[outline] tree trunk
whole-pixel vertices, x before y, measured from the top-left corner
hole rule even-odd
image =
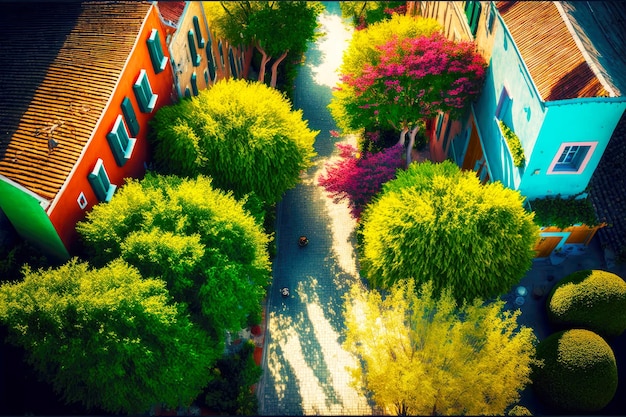
[[[258,81],[264,83],[265,74],[266,66],[267,62],[271,59],[271,56],[268,56],[264,49],[257,45],[257,49],[259,50],[262,55],[262,59],[259,70],[259,76]]]
[[[277,68],[280,63],[287,57],[289,51],[288,50],[281,54],[273,64],[271,68],[271,78],[270,87],[274,88],[276,87],[277,79]]]
[[[409,142],[407,146],[407,155],[406,159],[407,163],[407,169],[411,162],[411,153],[415,140],[415,138],[419,130],[419,126],[415,126],[411,131],[410,133],[410,137]]]
[[[253,45],[249,45],[245,47],[244,58],[244,62],[243,73],[242,78],[247,79],[249,74],[252,60],[253,56],[254,47]]]
[[[408,131],[408,126],[407,128],[406,126],[402,128],[402,130],[400,134],[399,141],[398,143],[404,146],[406,134]]]

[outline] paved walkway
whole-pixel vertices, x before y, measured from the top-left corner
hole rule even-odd
[[[335,70],[340,64],[343,50],[352,34],[341,21],[338,3],[327,2],[327,11],[319,18],[325,35],[309,48],[305,64],[297,77],[294,106],[302,109],[311,129],[320,130],[316,143],[317,156],[313,167],[303,174],[303,183],[288,192],[278,206],[276,239],[277,243],[277,255],[274,262],[274,277],[267,303],[267,329],[263,361],[264,373],[259,385],[259,414],[265,415],[372,415],[372,409],[367,400],[350,386],[350,375],[345,366],[356,366],[355,358],[341,348],[343,340],[342,296],[352,283],[359,281],[355,254],[353,250],[355,221],[350,218],[347,206],[334,204],[317,184],[317,179],[324,164],[335,151],[335,142],[343,139],[333,137],[329,131],[337,129],[326,107],[331,98],[331,88],[337,81]],[[309,239],[309,245],[302,248],[297,245],[299,235],[306,235]],[[288,286],[292,292],[289,298],[282,298],[278,289]]]

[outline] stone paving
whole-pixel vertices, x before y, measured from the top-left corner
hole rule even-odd
[[[302,175],[302,183],[285,194],[277,209],[277,255],[274,262],[273,282],[267,302],[265,346],[263,361],[264,374],[259,384],[260,415],[371,415],[373,411],[369,401],[350,384],[350,374],[346,367],[356,367],[356,359],[343,349],[342,296],[353,282],[360,283],[354,250],[354,231],[356,223],[350,216],[346,205],[335,204],[316,183],[326,161],[333,157],[336,142],[345,139],[333,137],[329,131],[337,129],[326,107],[331,100],[331,89],[338,79],[335,69],[340,65],[343,49],[352,35],[340,19],[338,3],[327,2],[327,11],[319,18],[325,35],[309,48],[304,66],[300,70],[296,83],[294,106],[302,109],[310,128],[320,131],[315,146],[317,154],[312,167]],[[306,235],[310,241],[306,247],[298,247],[297,240],[300,235]],[[283,299],[279,290],[285,286],[290,288],[290,296]]]

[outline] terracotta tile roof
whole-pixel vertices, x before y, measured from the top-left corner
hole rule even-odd
[[[590,182],[590,190],[589,195],[593,202],[598,220],[606,222],[607,226],[598,230],[598,235],[602,244],[609,247],[617,254],[624,248],[626,251],[626,179],[625,175],[626,171],[626,112],[621,118],[594,173]]]
[[[548,101],[585,97],[596,97],[609,95],[587,62],[567,27],[554,2],[540,1],[498,1],[496,6],[508,28],[518,48],[534,82],[543,100]]]
[[[116,84],[150,6],[149,2],[109,2],[19,3],[0,3],[0,26],[2,30],[0,45],[0,92],[0,173],[46,199],[53,199],[76,163],[92,132]],[[51,153],[48,148],[49,136],[47,132],[53,128],[52,137],[59,144]]]
[[[185,1],[158,1],[157,5],[162,17],[167,21],[171,21],[174,25],[178,25],[178,22],[184,10],[186,3]]]

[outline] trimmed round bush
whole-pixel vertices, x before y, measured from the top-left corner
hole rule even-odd
[[[560,411],[571,413],[576,412],[594,412],[602,409],[611,401],[617,389],[618,380],[616,363],[614,354],[611,348],[601,336],[591,331],[583,329],[573,329],[554,333],[537,345],[536,356],[539,361],[543,360],[543,364],[535,367],[532,374],[533,386],[538,397],[546,404]]]
[[[585,270],[575,272],[562,279],[552,290],[546,300],[549,319],[551,323],[560,328],[584,328],[595,332],[605,337],[619,336],[626,328],[626,282],[619,276],[609,272],[600,270]]]

